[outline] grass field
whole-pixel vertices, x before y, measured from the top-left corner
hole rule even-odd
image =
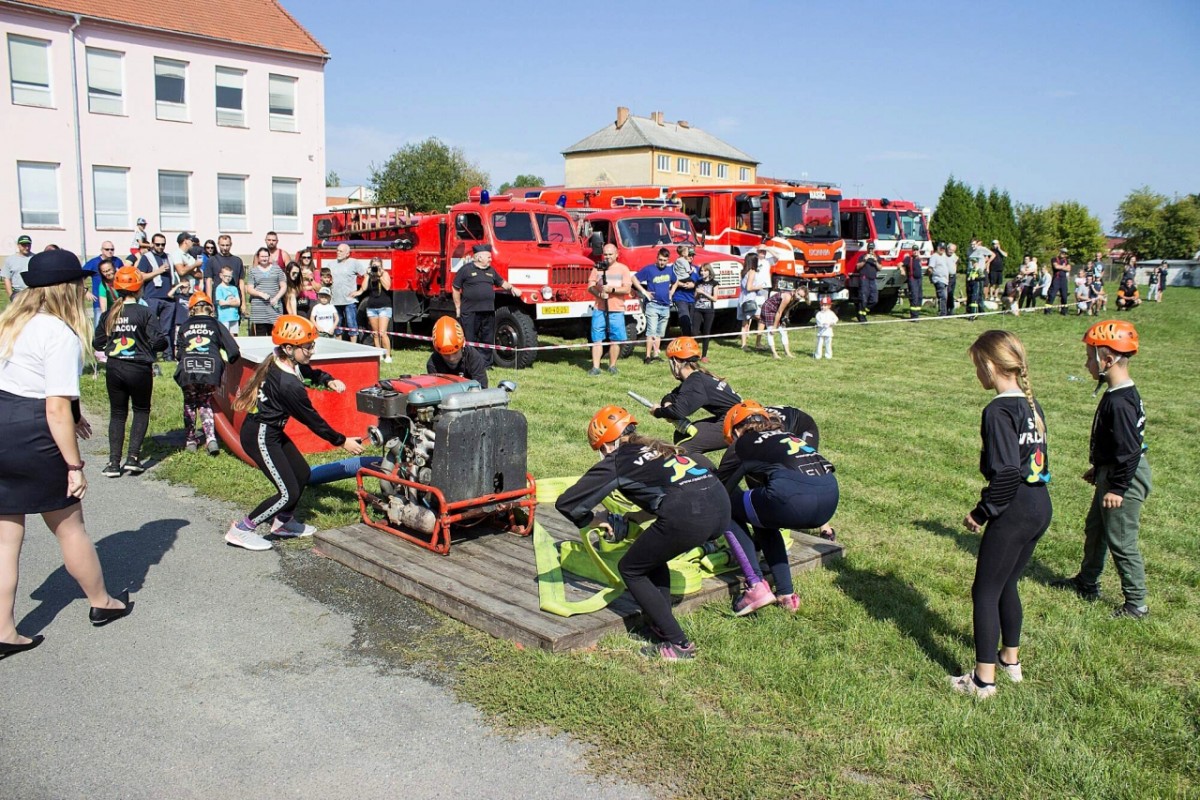
[[[1200,558],[1197,534],[1200,463],[1195,367],[1200,353],[1200,291],[1173,288],[1164,304],[1144,306],[1127,317],[1139,326],[1143,349],[1131,365],[1148,412],[1147,437],[1155,484],[1141,525],[1152,615],[1143,623],[1109,619],[1121,595],[1110,564],[1103,579],[1104,601],[1090,606],[1045,584],[1077,568],[1090,487],[1081,480],[1094,404],[1080,337],[1092,319],[1040,314],[940,321],[837,327],[834,361],[812,361],[813,332],[793,333],[794,360],[772,361],[767,353],[741,353],[733,342],[714,345],[711,366],[747,398],[801,406],[821,423],[822,450],[837,466],[843,499],[835,520],[846,558],[798,578],[802,604],[798,617],[771,607],[748,619],[734,619],[723,604],[712,604],[682,620],[700,650],[695,662],[674,667],[641,660],[630,637],[609,638],[593,651],[561,655],[524,651],[461,628],[483,656],[460,672],[457,691],[503,724],[565,731],[597,746],[594,768],[661,785],[672,796],[713,798],[890,797],[1094,798],[1200,797]],[[965,347],[987,326],[1014,330],[1030,350],[1032,385],[1047,414],[1055,517],[1022,583],[1026,622],[1022,656],[1027,680],[1019,687],[1001,681],[996,698],[980,703],[950,693],[944,677],[964,671],[972,662],[970,588],[978,539],[959,524],[978,496],[979,412],[991,396],[978,387]],[[666,366],[625,360],[619,376],[587,377],[584,354],[555,352],[513,376],[521,384],[513,403],[530,419],[530,470],[541,477],[579,473],[595,460],[582,435],[591,413],[606,402],[625,403],[628,388],[655,399],[674,385]],[[156,386],[150,455],[163,460],[155,474],[248,507],[268,490],[262,476],[224,453],[219,459],[181,453],[181,403],[174,383],[165,377]],[[321,527],[345,524],[357,515],[348,489],[328,486],[308,493],[300,512]],[[424,351],[399,352],[389,374],[422,371]],[[85,377],[85,409],[105,407],[103,382]],[[669,436],[667,425],[644,419],[643,431]]]

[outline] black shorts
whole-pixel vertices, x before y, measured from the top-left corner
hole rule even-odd
[[[999,269],[993,269],[989,270],[988,279],[988,286],[998,286],[1004,284],[1004,279],[1003,268]]]

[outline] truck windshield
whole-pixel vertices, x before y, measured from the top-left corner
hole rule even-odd
[[[810,199],[809,195],[797,193],[794,197],[784,197],[781,193],[775,196],[777,235],[819,239],[835,239],[840,237],[840,220],[836,201]]]
[[[495,237],[498,241],[519,242],[533,242],[537,241],[532,223],[531,216],[528,212],[497,212],[492,215],[491,219]]]
[[[535,213],[534,215],[542,241],[560,243],[570,243],[575,241],[572,222],[569,217],[559,214]]]
[[[630,248],[663,245],[697,244],[693,228],[689,219],[651,216],[619,220],[617,226],[619,239],[622,246]]]
[[[871,213],[877,239],[881,241],[893,241],[900,238],[900,226],[897,212],[872,209]]]
[[[925,218],[923,214],[915,212],[901,212],[901,220],[905,239],[919,241],[928,241],[929,239]]]

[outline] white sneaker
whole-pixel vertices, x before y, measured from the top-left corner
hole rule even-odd
[[[384,359],[383,357],[383,362],[389,364],[393,362],[393,358],[389,355],[385,355]]]
[[[1023,681],[1023,677],[1022,668],[1020,662],[1013,664],[1007,664],[1001,661],[997,655],[997,668],[1007,675],[1011,682],[1015,683],[1019,683]]]
[[[285,523],[280,522],[278,519],[274,520],[271,527],[271,533],[282,538],[310,537],[315,534],[316,530],[315,526],[304,524],[294,518]]]
[[[271,543],[253,531],[246,531],[238,527],[237,523],[233,523],[223,539],[229,544],[249,550],[260,551],[271,550]]]
[[[975,682],[973,673],[968,673],[964,675],[949,678],[950,684],[953,690],[962,694],[972,695],[980,699],[985,699],[993,696],[996,692],[996,688],[994,684],[981,687]]]

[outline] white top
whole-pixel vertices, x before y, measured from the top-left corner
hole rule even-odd
[[[822,308],[815,316],[815,322],[817,326],[818,336],[832,337],[833,333],[833,326],[838,323],[838,318],[835,312],[827,308]]]
[[[311,309],[310,318],[319,332],[334,333],[337,322],[337,309],[330,303],[319,303]]]
[[[0,361],[0,390],[23,397],[41,399],[50,396],[79,398],[83,353],[80,339],[66,323],[47,313],[37,313],[25,326],[17,336],[12,353],[8,360]]]

